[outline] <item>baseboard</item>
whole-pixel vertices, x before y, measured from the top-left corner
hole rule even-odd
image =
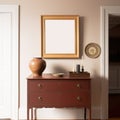
[[[66,111],[65,115],[64,112],[62,109],[54,109],[54,108],[50,110],[48,109],[49,110],[45,109],[41,109],[40,111],[38,109],[38,113],[40,112],[40,114],[39,113],[37,119],[38,118],[37,120],[84,120],[83,117],[83,110],[81,109],[78,110],[74,109],[76,110],[72,109],[67,110],[69,109],[65,109],[65,113]],[[91,120],[101,120],[100,117],[99,112],[100,114],[100,110],[99,107],[95,107],[97,108],[92,108],[92,117],[93,119]],[[22,106],[24,107],[20,107],[19,110],[19,120],[26,120],[27,111],[26,107]],[[43,116],[46,116],[46,112],[48,113],[53,112],[54,112],[55,115],[56,113],[56,117],[55,119],[55,116],[53,119],[49,114],[46,118]],[[70,116],[69,112],[71,111],[72,114],[73,112],[73,117],[72,115]],[[59,113],[61,114],[57,116],[56,112]],[[63,119],[64,117],[62,115],[63,113],[65,117],[65,119]],[[56,118],[59,118],[61,119],[56,119]],[[54,113],[50,113],[52,114]],[[43,115],[44,113],[45,115]],[[69,119],[70,118],[72,119]]]
[[[85,120],[85,119],[36,119],[39,120]],[[91,119],[94,120],[101,120],[99,119]],[[86,120],[89,120],[87,118]],[[22,120],[23,120],[23,119],[19,119]],[[24,119],[24,120],[25,120],[26,119]]]
[[[101,116],[100,115],[101,111],[100,107],[92,107],[92,117],[93,119],[91,120],[100,120]]]
[[[27,116],[27,111],[26,107],[20,107],[19,110],[19,120],[26,120]]]

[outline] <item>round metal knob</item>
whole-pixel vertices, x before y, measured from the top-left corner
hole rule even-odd
[[[77,100],[80,100],[80,96],[77,96]]]
[[[38,98],[39,100],[43,100],[43,99],[40,95]]]
[[[76,88],[80,88],[80,84],[75,85],[78,87]]]
[[[40,88],[42,88],[42,84],[39,83],[37,86]]]

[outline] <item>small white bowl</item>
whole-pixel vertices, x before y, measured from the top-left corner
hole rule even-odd
[[[64,75],[64,73],[53,73],[52,75],[56,77],[63,77]]]

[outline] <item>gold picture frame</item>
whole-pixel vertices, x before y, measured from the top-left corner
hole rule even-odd
[[[41,33],[41,42],[42,40],[41,49],[42,53],[41,53],[43,58],[79,58],[79,16],[77,15],[42,15],[41,18],[41,28],[42,26]]]

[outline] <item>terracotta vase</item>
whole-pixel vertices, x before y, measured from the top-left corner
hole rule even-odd
[[[41,76],[43,71],[44,71],[46,67],[46,63],[44,59],[37,57],[33,58],[29,63],[29,67],[32,73],[32,76]]]

